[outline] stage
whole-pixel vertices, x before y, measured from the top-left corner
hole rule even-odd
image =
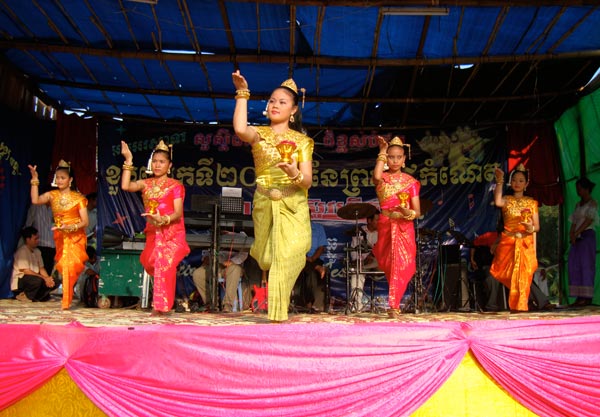
[[[457,312],[405,314],[399,319],[389,319],[387,315],[366,313],[345,315],[343,309],[335,309],[329,314],[291,314],[288,323],[271,325],[263,313],[173,313],[167,316],[151,317],[149,311],[132,308],[97,309],[78,307],[62,312],[58,299],[46,303],[25,303],[14,300],[0,300],[0,324],[3,336],[0,417],[9,416],[339,416],[599,416],[600,409],[600,307],[514,314],[507,312],[489,313]]]

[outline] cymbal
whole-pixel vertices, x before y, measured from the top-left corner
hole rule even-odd
[[[366,218],[371,216],[377,213],[377,208],[371,204],[365,203],[350,203],[343,207],[338,210],[337,213],[338,217],[348,220],[352,220]]]

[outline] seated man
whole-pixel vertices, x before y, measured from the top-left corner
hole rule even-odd
[[[46,301],[50,299],[50,292],[57,288],[61,284],[49,275],[44,267],[40,250],[37,247],[39,240],[38,230],[30,226],[22,229],[21,235],[25,243],[17,249],[14,255],[13,270],[11,286],[11,290],[15,292],[17,300],[26,302],[35,301]]]
[[[323,286],[326,270],[321,257],[326,248],[328,243],[324,227],[319,223],[311,221],[311,230],[312,234],[311,247],[306,256],[306,263],[304,268],[297,280],[296,288],[298,288],[299,294],[295,294],[294,301],[297,305],[306,307],[307,311],[311,313],[316,312],[314,305],[319,309],[324,309],[324,296]]]
[[[359,244],[361,247],[361,255],[362,271],[379,271],[377,261],[371,251],[378,238],[378,222],[380,214],[379,211],[367,218],[367,223],[360,226],[359,235],[352,237],[352,248],[358,248]],[[351,285],[350,289],[351,299],[355,305],[358,312],[362,311],[364,307],[363,303],[364,287],[366,276],[365,274],[359,274],[351,273]],[[358,251],[352,251],[351,257],[353,263],[357,263]]]
[[[99,277],[99,263],[95,248],[92,246],[86,246],[86,252],[88,256],[88,261],[86,261],[84,269],[79,276],[75,288],[74,293],[87,307],[97,307],[97,285]],[[95,280],[95,287],[96,291],[91,291],[94,287],[94,285],[87,282],[90,280]],[[91,292],[86,292],[87,289]]]
[[[222,311],[226,313],[232,312],[235,301],[237,297],[237,289],[243,273],[243,264],[248,256],[248,252],[237,252],[219,251],[219,276],[223,277],[225,282],[225,296],[223,300],[223,307]],[[207,293],[206,295],[207,279],[211,274],[206,274],[210,269],[208,256],[203,261],[202,265],[194,270],[192,277],[194,284],[204,303],[208,303]]]

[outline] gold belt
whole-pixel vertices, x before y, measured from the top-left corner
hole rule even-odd
[[[532,233],[522,232],[515,232],[503,231],[502,233],[508,236],[518,238],[518,239],[523,238],[531,234]]]
[[[406,217],[400,212],[398,212],[386,210],[382,210],[381,213],[386,216],[393,219],[397,219],[401,218],[403,219]]]
[[[276,188],[277,187],[267,188],[259,184],[258,183],[256,191],[257,192],[269,198],[270,200],[275,201],[281,200],[282,198],[291,196],[295,194],[298,188],[294,185],[288,185]]]

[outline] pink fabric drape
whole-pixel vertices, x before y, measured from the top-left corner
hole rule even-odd
[[[450,376],[470,348],[490,375],[513,396],[532,411],[545,416],[598,416],[600,410],[600,316],[573,319],[538,321],[509,320],[461,322],[342,324],[296,324],[204,327],[196,326],[152,325],[136,327],[86,328],[76,323],[68,326],[42,325],[0,325],[4,339],[0,359],[0,410],[35,390],[63,367],[85,394],[107,414],[113,416],[275,416],[370,415],[389,416],[408,415],[420,407]]]

